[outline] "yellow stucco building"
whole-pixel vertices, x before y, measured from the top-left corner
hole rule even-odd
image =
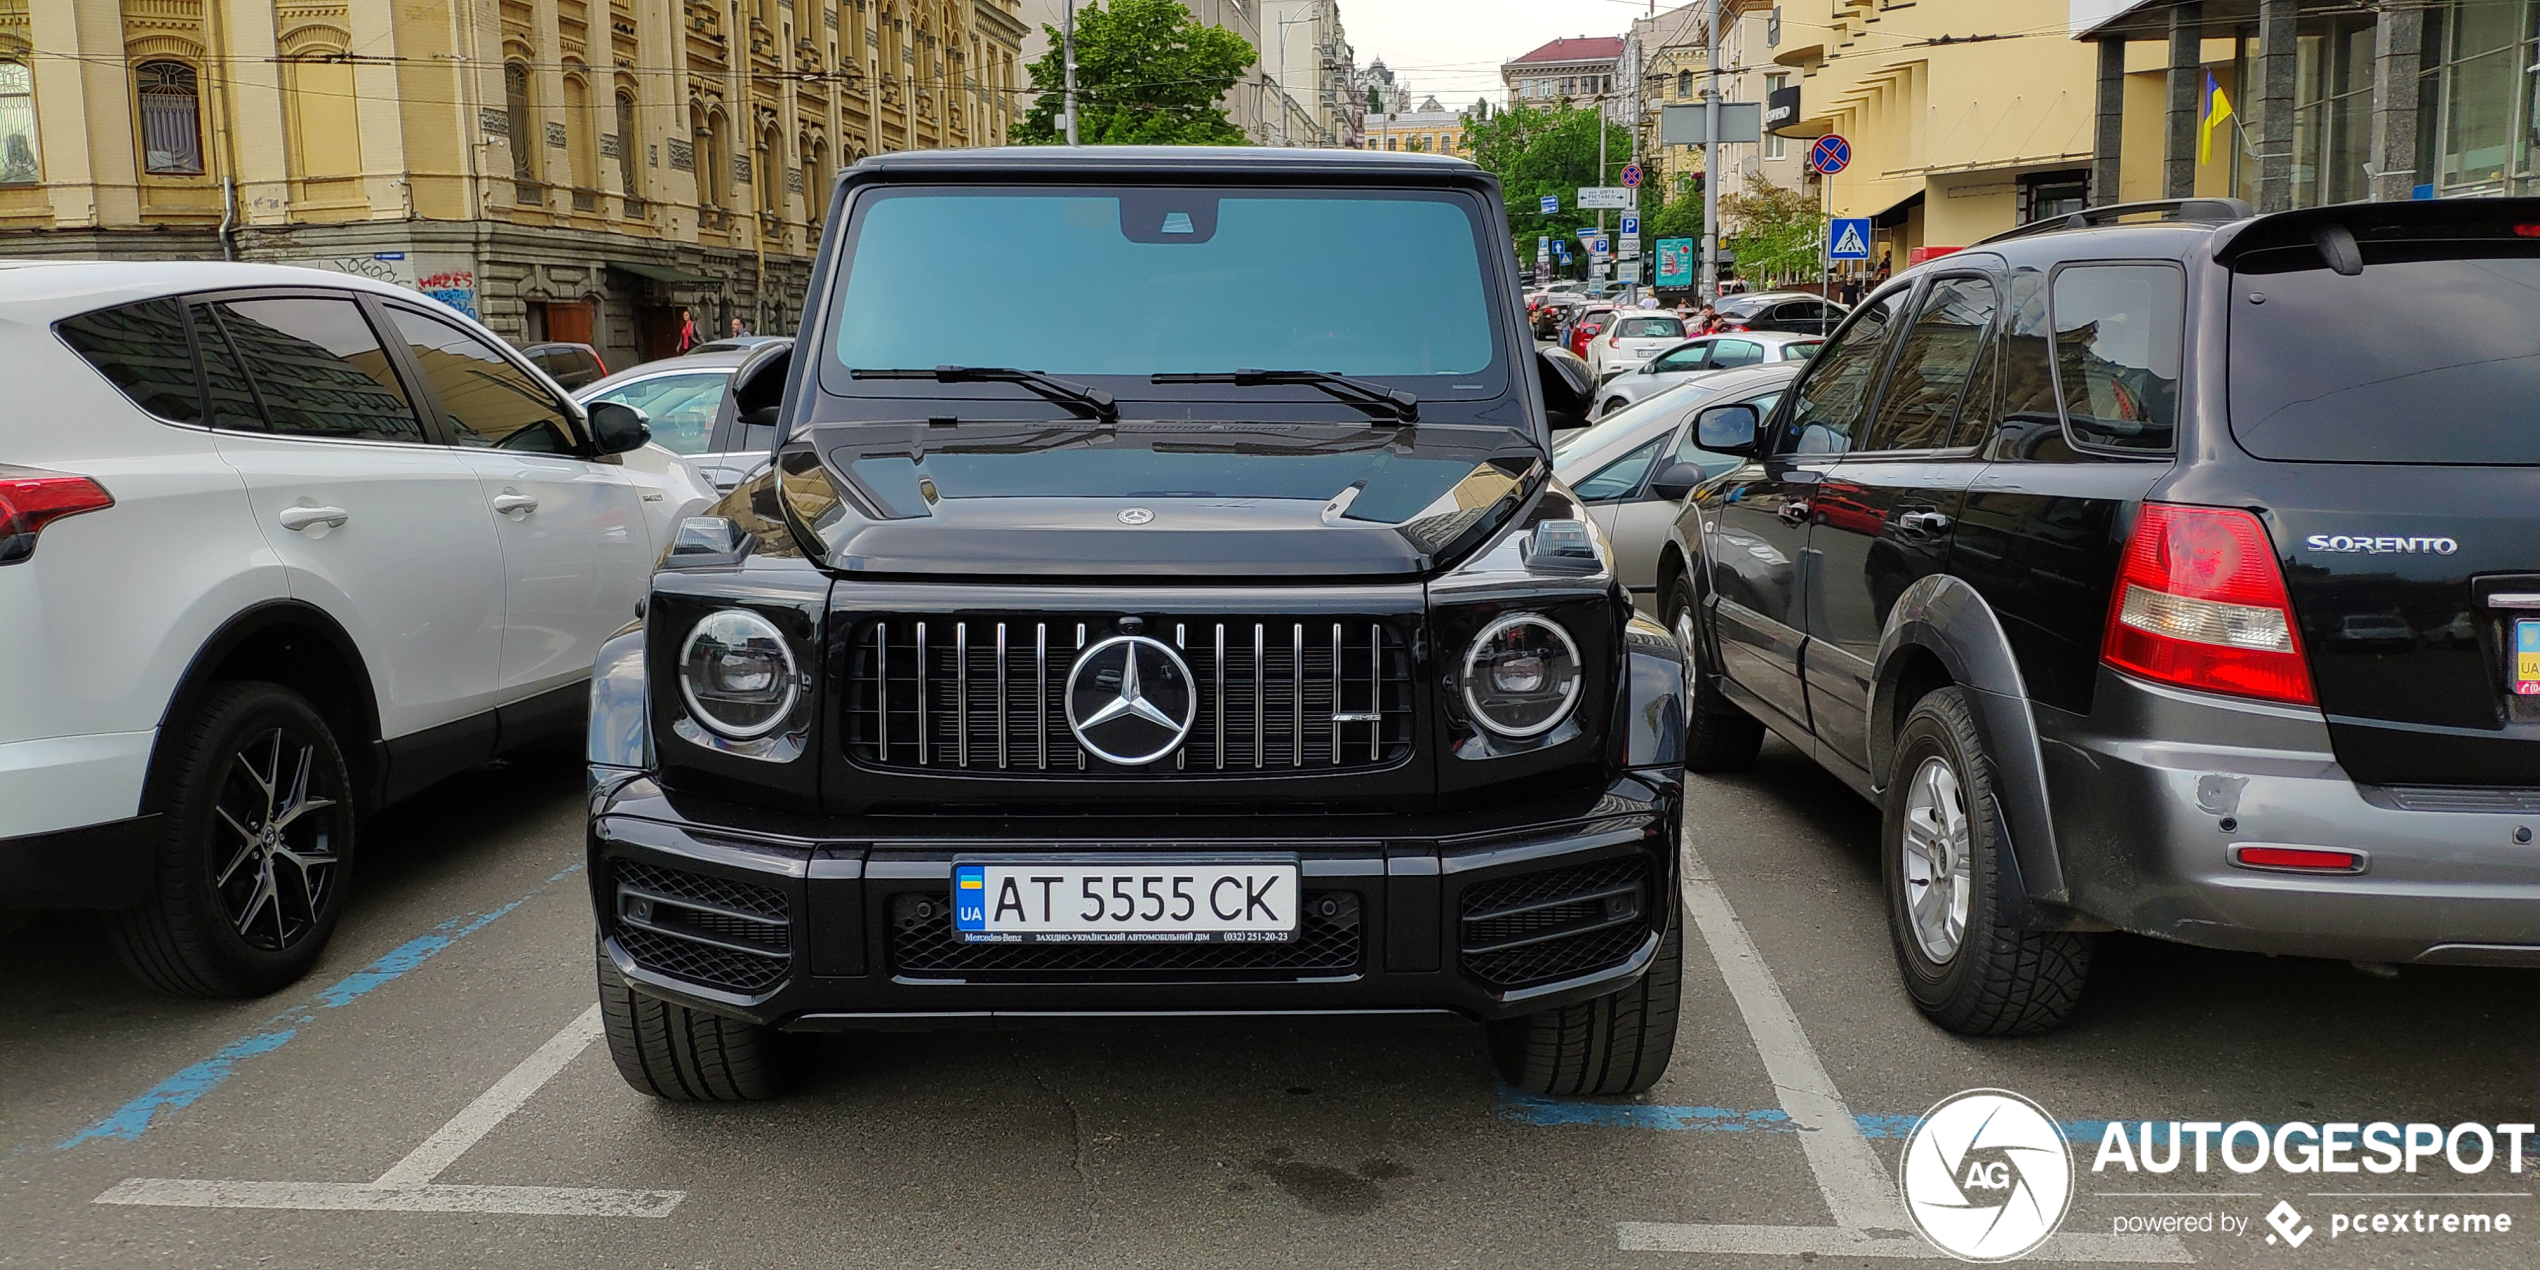
[[[0,256],[221,257],[318,264],[396,280],[432,292],[518,340],[573,339],[597,344],[613,363],[668,351],[683,307],[714,329],[736,315],[761,330],[791,329],[835,172],[870,152],[1001,143],[1027,103],[1016,0],[95,0],[0,0]]]

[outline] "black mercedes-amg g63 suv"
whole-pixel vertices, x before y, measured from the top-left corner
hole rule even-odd
[[[1502,1073],[1528,1091],[1612,1094],[1646,1089],[1666,1067],[1676,1030],[1683,663],[1670,633],[1635,618],[1592,521],[1550,474],[1549,429],[1582,409],[1574,381],[1541,365],[1526,327],[1497,183],[1468,162],[1310,151],[1043,149],[885,155],[841,177],[773,426],[772,465],[684,529],[657,572],[641,624],[601,652],[594,694],[589,854],[608,1042],[629,1083],[670,1099],[759,1099],[783,1090],[812,1032],[1174,1015],[1447,1014],[1482,1021]],[[1010,319],[982,321],[980,294],[999,295]]]

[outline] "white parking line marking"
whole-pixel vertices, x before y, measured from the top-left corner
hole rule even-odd
[[[1910,1231],[1896,1190],[1806,1036],[1797,1017],[1721,890],[1690,846],[1685,853],[1684,902],[1746,1022],[1783,1109],[1801,1132],[1801,1146],[1837,1227],[1866,1230]]]
[[[383,1187],[375,1183],[317,1183],[133,1178],[125,1181],[96,1198],[95,1203],[168,1207],[411,1212],[564,1216],[665,1217],[686,1198],[683,1191],[642,1191],[548,1187],[452,1185]]]
[[[136,1206],[624,1217],[665,1217],[685,1199],[685,1191],[435,1184],[434,1180],[588,1048],[602,1033],[600,1009],[595,1003],[372,1183],[128,1178],[97,1197],[93,1203]]]
[[[1911,1231],[1892,1180],[1824,1067],[1788,1001],[1699,853],[1687,842],[1683,848],[1683,903],[1741,1012],[1785,1113],[1799,1130],[1802,1149],[1835,1224],[1826,1228],[1642,1222],[1617,1223],[1618,1246],[1623,1250],[1747,1256],[1835,1255],[1908,1259],[1942,1259],[1946,1256]],[[2057,1234],[2032,1254],[2043,1260],[2191,1264],[2194,1259],[2174,1237]]]
[[[520,1108],[533,1094],[601,1036],[600,1005],[594,1004],[373,1183],[384,1188],[429,1184],[503,1120]]]

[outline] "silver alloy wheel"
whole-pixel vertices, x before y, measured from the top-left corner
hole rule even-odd
[[[1914,939],[1926,958],[1936,964],[1946,965],[1961,948],[1968,919],[1972,887],[1972,840],[1963,794],[1957,774],[1948,759],[1935,755],[1925,759],[1908,785],[1900,846],[1907,914]]]

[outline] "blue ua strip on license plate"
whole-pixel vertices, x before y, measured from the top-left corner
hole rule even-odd
[[[2540,619],[2517,619],[2514,623],[2514,646],[2510,670],[2513,690],[2517,695],[2540,696]]]

